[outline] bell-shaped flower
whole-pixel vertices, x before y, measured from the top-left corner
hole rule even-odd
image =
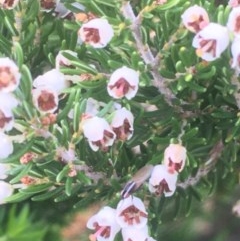
[[[207,61],[212,61],[217,59],[228,46],[229,42],[229,37],[228,30],[227,28],[216,23],[209,23],[208,25],[195,35],[192,44],[196,49],[196,54],[203,59]]]
[[[110,96],[117,99],[123,98],[124,96],[128,99],[132,99],[136,94],[138,90],[139,78],[139,73],[134,70],[130,68],[124,66],[120,68],[116,70],[115,70],[111,76],[107,86],[107,90]]]
[[[68,87],[69,87],[69,82],[65,80],[65,78],[63,74],[58,70],[57,69],[53,69],[47,72],[42,75],[38,76],[33,82],[33,86],[36,88],[44,88],[48,89],[49,88],[57,92],[57,94],[59,94]]]
[[[4,181],[0,181],[0,204],[4,204],[5,203],[4,199],[6,199],[6,198],[11,196],[13,193],[14,189],[11,184],[8,183]]]
[[[64,66],[68,67],[71,66],[71,60],[70,60],[66,57],[64,56],[64,52],[65,53],[75,58],[77,57],[77,53],[73,51],[69,50],[63,50],[59,51],[59,52],[56,57],[55,65],[57,70],[60,70],[60,67],[64,67]]]
[[[156,240],[149,236],[148,232],[148,228],[146,224],[144,227],[140,229],[136,228],[124,228],[122,229],[122,233],[123,241],[156,241]]]
[[[96,232],[95,233],[90,235],[89,238],[92,241],[113,241],[116,234],[120,231],[120,227],[116,221],[116,210],[110,207],[106,206],[105,206],[96,214],[89,219],[87,223],[87,228],[92,229]]]
[[[112,146],[114,141],[116,137],[115,133],[112,130],[109,124],[104,118],[100,118],[100,117],[95,116],[93,117],[87,118],[83,120],[82,121],[82,127],[84,136],[87,138],[90,146],[93,151],[96,151],[100,149],[104,151],[110,146]]]
[[[240,0],[229,0],[228,4],[229,6],[235,8],[233,7],[237,7],[240,6]]]
[[[116,138],[123,141],[128,140],[132,137],[133,133],[133,124],[134,118],[132,113],[124,107],[124,108],[119,109],[117,110],[113,113],[113,117],[111,123],[112,128],[116,135]]]
[[[114,35],[114,32],[112,26],[110,25],[106,19],[95,18],[97,19],[93,19],[82,25],[78,33],[80,40],[90,45],[95,48],[104,48],[111,40]]]
[[[8,172],[10,169],[10,165],[9,164],[1,163],[0,164],[0,179],[2,180],[7,178],[8,176]]]
[[[171,144],[165,149],[164,154],[164,158],[163,162],[166,166],[167,167],[169,172],[174,173],[175,171],[179,173],[180,172],[182,171],[185,165],[186,159],[187,157],[186,152],[186,148],[180,144]]]
[[[35,88],[37,89],[33,89],[32,92],[33,103],[37,110],[42,113],[46,114],[47,113],[52,113],[56,111],[58,107],[58,101],[59,103],[58,95],[56,91],[51,89],[52,88]]]
[[[236,71],[239,75],[240,71],[240,38],[235,37],[233,41],[231,47],[232,58],[232,62],[231,67],[236,70]]]
[[[209,22],[209,17],[207,11],[203,8],[197,5],[194,5],[185,10],[181,17],[184,25],[189,31],[196,33],[198,32],[208,25],[210,21]]]
[[[145,208],[144,204],[141,199],[134,196],[130,196],[124,199],[123,199],[118,203],[116,213],[116,218],[118,223],[121,227],[122,228],[130,228],[128,227],[140,229],[147,225],[147,219],[148,215]]]
[[[6,57],[7,58],[0,58],[0,92],[11,92],[15,90],[18,86],[20,81],[21,76],[18,66],[10,59]]]
[[[233,8],[230,13],[228,18],[227,27],[230,31],[234,33],[234,34],[239,36],[240,34],[240,6]]]
[[[12,1],[6,0],[0,0],[0,7],[4,9],[8,9],[9,10],[15,8],[19,2],[19,0],[10,0]]]
[[[13,147],[12,140],[9,138],[10,137],[2,132],[0,132],[0,159],[2,159],[6,158],[11,154],[13,153]]]
[[[165,165],[156,165],[153,169],[151,176],[149,180],[149,191],[152,193],[154,193],[159,196],[163,194],[167,197],[172,196],[174,193],[176,189],[177,176],[178,176],[177,172],[171,173],[170,173]]]

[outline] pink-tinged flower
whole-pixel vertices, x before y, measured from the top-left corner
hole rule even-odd
[[[234,33],[236,35],[240,35],[240,6],[238,7],[236,7],[232,9],[229,15],[227,25],[228,29]]]
[[[8,176],[8,174],[7,174],[10,169],[10,165],[8,164],[4,164],[0,163],[0,179],[2,179],[2,180],[7,178]]]
[[[209,18],[208,14],[205,9],[197,5],[194,5],[185,10],[181,17],[184,25],[189,31],[196,33],[198,32],[208,25],[210,21],[209,22]]]
[[[11,154],[13,153],[13,145],[11,140],[7,135],[2,132],[0,132],[0,159],[2,159],[6,158]]]
[[[139,78],[139,73],[134,70],[124,66],[114,71],[110,78],[109,82],[107,86],[107,90],[110,96],[117,99],[123,98],[124,96],[128,99],[132,99],[136,94],[138,90]]]
[[[124,108],[119,109],[114,112],[111,124],[112,128],[116,135],[116,138],[123,141],[128,140],[132,137],[133,133],[133,123],[134,119],[133,114],[124,107]]]
[[[233,56],[232,60],[232,64],[231,67],[236,70],[236,71],[239,75],[240,71],[240,40],[239,38],[235,38],[232,43],[231,48],[232,58]]]
[[[71,66],[71,61],[67,58],[64,56],[64,52],[65,53],[75,58],[77,57],[77,53],[73,51],[69,50],[63,50],[59,51],[59,52],[56,57],[55,65],[57,70],[60,70],[60,67],[64,67],[64,66],[68,67]]]
[[[212,61],[220,57],[220,56],[224,50],[228,47],[229,41],[229,37],[228,30],[227,28],[216,23],[209,23],[206,27],[196,34],[196,35],[193,40],[192,44],[197,50],[196,49],[196,54],[203,59],[207,61]]]
[[[15,90],[18,86],[20,81],[21,75],[19,71],[18,67],[11,59],[7,58],[0,58],[0,91],[5,92],[11,92]]]
[[[240,4],[240,0],[229,0],[228,5],[231,7],[238,7]]]
[[[108,146],[112,146],[114,141],[116,137],[115,133],[112,130],[110,126],[106,120],[102,118],[95,116],[83,120],[82,123],[82,127],[84,135],[88,140],[89,144],[93,151],[96,151],[100,149],[104,151],[107,150]]]
[[[169,172],[174,173],[174,172],[178,172],[178,173],[182,171],[185,165],[186,159],[187,157],[186,152],[186,148],[180,144],[171,144],[165,149],[164,154],[164,159],[163,161],[166,166],[167,167]]]
[[[111,40],[114,35],[114,32],[112,27],[108,22],[106,19],[95,18],[97,19],[93,19],[88,22],[83,24],[80,29],[78,33],[79,36],[81,40],[82,41],[90,45],[95,48],[104,48]]]
[[[58,70],[57,69],[53,69],[47,72],[42,75],[38,76],[33,82],[33,86],[36,88],[44,88],[48,89],[49,88],[55,91],[59,94],[64,90],[69,87],[69,82],[65,80],[65,78],[63,74]]]
[[[122,233],[123,241],[157,241],[151,237],[149,237],[148,230],[148,229],[147,225],[140,229],[136,228],[124,228],[122,229]]]
[[[0,0],[0,7],[6,9],[12,9],[16,7],[19,2],[19,0]]]
[[[151,176],[149,180],[149,191],[152,193],[154,193],[159,196],[163,194],[167,197],[172,196],[174,193],[176,189],[177,176],[178,176],[177,172],[171,173],[170,173],[165,165],[156,165],[153,170]]]
[[[89,238],[92,241],[110,241],[114,240],[115,235],[120,231],[120,227],[116,221],[116,210],[110,207],[106,206],[105,206],[96,214],[89,219],[87,223],[87,228],[96,230],[95,231],[95,233],[90,235]]]
[[[11,196],[13,193],[14,189],[11,184],[8,183],[3,181],[0,181],[0,204],[4,204],[5,203],[4,199]]]
[[[33,89],[32,92],[33,103],[38,111],[42,113],[52,113],[56,111],[58,107],[58,101],[59,101],[58,97],[57,92],[49,88],[36,88],[38,89]]]
[[[56,155],[59,160],[64,162],[67,163],[71,163],[76,159],[75,150],[71,148],[66,149],[65,147],[58,147],[56,150]]]
[[[134,196],[130,196],[126,198],[121,200],[118,204],[117,208],[116,217],[117,221],[121,228],[129,228],[129,227],[133,228],[137,228],[139,229],[144,227],[147,223],[147,219],[148,215],[146,211],[145,207],[141,199]]]

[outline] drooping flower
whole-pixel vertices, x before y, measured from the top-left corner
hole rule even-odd
[[[96,214],[89,219],[87,223],[87,228],[95,230],[95,233],[90,235],[89,238],[92,241],[113,241],[116,234],[120,231],[120,227],[116,221],[116,210],[110,207],[106,206],[105,206]]]
[[[13,193],[14,189],[11,184],[8,183],[4,181],[0,181],[0,204],[4,204],[5,203],[4,199],[11,196]]]
[[[185,165],[187,155],[186,154],[186,148],[180,144],[171,144],[165,149],[164,154],[164,158],[163,162],[166,166],[167,167],[169,172],[172,173],[177,172],[181,172],[183,169]]]
[[[114,71],[110,78],[109,82],[107,86],[107,90],[110,96],[117,99],[123,98],[124,96],[128,99],[132,99],[136,94],[138,90],[139,78],[139,74],[134,70],[124,66]]]
[[[33,89],[32,92],[33,103],[38,111],[45,114],[46,113],[52,113],[56,111],[58,107],[58,103],[59,101],[58,97],[57,92],[49,88],[36,88],[38,89]]]
[[[140,229],[136,228],[124,228],[122,229],[122,233],[123,241],[157,241],[148,235],[148,229],[147,225]]]
[[[199,32],[196,35],[193,40],[192,44],[196,49],[196,54],[203,59],[207,61],[212,61],[217,59],[227,47],[229,43],[229,37],[227,28],[216,23],[209,23],[208,25]]]
[[[113,117],[111,124],[112,128],[116,135],[116,138],[123,141],[128,140],[132,137],[133,133],[133,124],[134,118],[132,113],[124,107],[115,111]]]
[[[82,41],[90,45],[95,48],[104,48],[111,40],[114,35],[114,32],[112,26],[108,23],[109,22],[105,19],[95,18],[97,19],[93,19],[88,22],[83,24],[80,29],[78,33],[81,40]]]
[[[163,194],[167,197],[172,196],[174,193],[176,189],[177,176],[178,176],[177,172],[171,173],[170,173],[165,165],[156,165],[153,169],[151,176],[149,180],[149,191],[152,193],[154,193],[159,196]]]
[[[209,17],[207,11],[203,8],[197,5],[194,5],[185,10],[181,17],[184,25],[189,31],[196,33],[203,29],[203,28],[209,24]]]
[[[113,143],[116,137],[115,133],[112,130],[110,126],[106,120],[102,118],[96,116],[82,120],[82,127],[84,135],[88,140],[89,144],[93,151],[96,151],[100,149],[102,150],[106,150],[108,146],[112,146]]]
[[[7,158],[11,153],[12,155],[13,149],[13,145],[11,139],[7,136],[9,135],[7,135],[2,132],[0,132],[0,159],[2,159]]]
[[[121,227],[122,228],[129,228],[127,227],[136,228],[140,229],[147,225],[147,219],[148,215],[146,211],[145,207],[141,199],[134,196],[130,196],[124,199],[123,199],[118,203],[116,213],[116,218],[118,223]]]
[[[236,7],[232,9],[229,15],[227,24],[227,28],[231,31],[236,35],[240,35],[240,6],[238,7]]]
[[[56,57],[55,65],[57,70],[60,70],[60,67],[65,66],[71,66],[71,61],[63,55],[65,54],[63,53],[68,53],[66,54],[70,55],[74,57],[77,57],[77,53],[73,51],[69,50],[63,50],[59,51],[59,52]]]
[[[1,163],[0,164],[0,179],[2,180],[7,178],[8,176],[7,172],[10,170],[10,165],[9,164]]]
[[[49,71],[48,71],[42,75],[38,76],[33,82],[33,86],[36,88],[44,88],[49,89],[49,88],[57,92],[57,94],[59,94],[69,86],[69,82],[65,80],[65,78],[63,74],[58,70],[57,69],[53,69]]]
[[[9,10],[15,8],[19,2],[19,0],[0,0],[0,7],[4,9],[8,9]]]
[[[20,81],[21,75],[19,71],[18,66],[10,59],[6,57],[7,58],[0,58],[0,92],[11,92],[15,90],[18,86]]]
[[[236,71],[239,75],[240,71],[240,40],[239,38],[235,38],[232,43],[231,48],[232,57],[232,62],[231,67],[236,70]]]

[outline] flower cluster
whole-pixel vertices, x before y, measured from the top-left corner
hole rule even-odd
[[[185,27],[190,31],[196,34],[193,40],[192,44],[195,49],[196,47],[196,54],[203,59],[207,61],[213,61],[219,58],[223,52],[227,49],[231,40],[231,51],[233,58],[231,67],[239,74],[240,70],[240,64],[239,60],[240,52],[239,46],[240,42],[239,36],[240,32],[239,24],[240,10],[239,1],[234,1],[230,0],[228,5],[232,7],[231,13],[230,12],[226,26],[221,25],[217,23],[210,22],[209,17],[205,9],[201,7],[196,5],[188,8],[182,15],[182,20]],[[232,41],[230,36],[234,36],[233,37]]]

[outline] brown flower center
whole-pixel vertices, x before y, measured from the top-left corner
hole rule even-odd
[[[54,0],[41,0],[40,3],[42,8],[47,9],[51,9],[55,8],[56,4],[56,1]]]
[[[201,29],[200,25],[201,25],[202,22],[204,22],[204,19],[202,15],[200,15],[198,19],[192,22],[190,22],[187,24],[195,30],[195,32],[199,32]]]
[[[6,117],[4,113],[0,110],[0,128],[4,128],[4,126],[12,120],[12,117]]]
[[[86,42],[98,43],[100,42],[100,38],[99,31],[98,29],[85,27],[83,29],[85,33]]]
[[[39,108],[43,111],[48,111],[56,107],[57,104],[56,103],[54,97],[54,95],[45,90],[43,90],[42,89],[41,94],[38,99],[38,104]]]
[[[204,39],[200,41],[200,46],[202,51],[204,52],[211,53],[215,58],[216,56],[216,47],[217,43],[215,39],[204,40]]]
[[[95,145],[99,147],[102,151],[107,151],[107,148],[106,143],[108,140],[113,138],[114,136],[114,134],[113,133],[106,130],[104,130],[103,135],[103,139],[95,141],[92,141],[93,145]]]
[[[117,139],[119,139],[123,141],[125,141],[127,139],[128,135],[132,133],[132,130],[130,130],[131,127],[129,122],[128,119],[124,119],[123,125],[119,127],[114,127],[112,128],[116,135]]]
[[[154,186],[155,190],[156,188],[155,194],[159,196],[163,194],[165,192],[171,192],[171,190],[169,188],[168,184],[164,178],[159,184],[159,185]]]
[[[8,67],[0,67],[0,89],[5,88],[10,85],[12,84],[16,84],[16,81],[14,75],[12,73],[10,68]]]
[[[174,171],[180,172],[178,171],[182,168],[183,162],[184,161],[182,161],[178,163],[176,163],[171,160],[171,158],[169,158],[168,167],[172,170],[176,170]]]
[[[109,88],[114,91],[117,96],[120,97],[121,97],[128,93],[130,89],[134,90],[135,88],[135,86],[131,86],[128,81],[124,78],[120,78],[114,85],[110,85]]]

